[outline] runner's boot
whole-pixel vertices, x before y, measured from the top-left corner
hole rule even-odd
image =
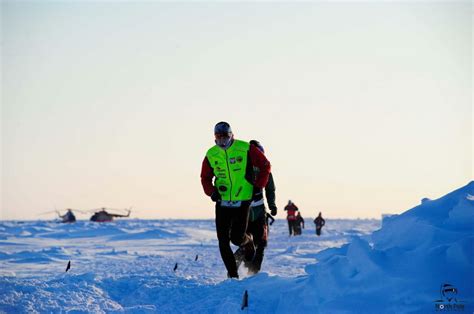
[[[252,234],[248,234],[248,239],[246,243],[240,247],[243,250],[244,256],[245,261],[252,261],[255,257],[256,249],[253,241],[253,237]]]
[[[242,249],[240,248],[239,248],[235,251],[234,255],[234,259],[235,257],[236,263],[237,269],[238,269],[244,260],[244,253]]]

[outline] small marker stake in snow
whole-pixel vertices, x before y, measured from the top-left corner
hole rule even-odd
[[[70,270],[71,265],[71,261],[68,261],[67,268],[66,266],[66,271],[64,272],[68,272],[69,268]]]
[[[178,267],[178,263],[176,263],[174,267],[173,271],[176,271]]]
[[[248,293],[246,289],[243,296],[241,311],[242,310],[247,307],[248,307]]]
[[[198,259],[198,255],[196,255],[195,260],[196,262]]]

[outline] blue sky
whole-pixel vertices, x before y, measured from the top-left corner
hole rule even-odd
[[[45,218],[38,213],[57,208],[135,207],[135,218],[213,218],[213,204],[203,195],[199,177],[201,163],[206,151],[213,143],[213,125],[220,120],[229,121],[238,139],[261,141],[272,164],[277,190],[277,205],[281,210],[290,198],[300,207],[304,216],[315,216],[320,210],[328,217],[379,217],[383,213],[398,213],[415,205],[424,197],[436,198],[472,180],[472,7],[470,1],[438,3],[388,2],[325,3],[321,2],[276,3],[160,2],[23,2],[3,1],[2,6],[2,191],[0,219]]]

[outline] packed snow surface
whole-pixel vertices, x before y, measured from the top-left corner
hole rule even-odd
[[[73,224],[38,221],[0,221],[0,312],[15,313],[71,312],[190,313],[348,313],[352,312],[379,313],[462,311],[471,314],[474,309],[474,199],[474,181],[466,186],[436,200],[425,199],[421,204],[401,214],[387,217],[381,222],[377,220],[327,220],[321,236],[317,237],[314,232],[313,217],[305,216],[306,226],[302,236],[289,237],[286,221],[278,219],[271,228],[270,237],[261,273],[248,277],[244,268],[239,269],[241,280],[228,279],[218,251],[213,220],[120,220],[110,223],[96,223],[83,220]],[[249,306],[241,311],[242,297],[247,289]],[[72,268],[65,272],[69,260]]]

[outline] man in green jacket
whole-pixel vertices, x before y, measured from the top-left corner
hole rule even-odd
[[[231,127],[227,122],[219,122],[214,127],[215,145],[208,150],[202,163],[201,174],[201,182],[205,193],[216,203],[215,210],[215,221],[220,253],[230,278],[238,278],[238,274],[236,262],[230,243],[240,247],[247,261],[252,261],[255,256],[255,248],[252,236],[246,233],[249,213],[249,207],[252,200],[257,198],[267,184],[271,168],[270,163],[259,149],[247,142],[234,139]],[[259,170],[258,174],[254,175],[254,167]]]

